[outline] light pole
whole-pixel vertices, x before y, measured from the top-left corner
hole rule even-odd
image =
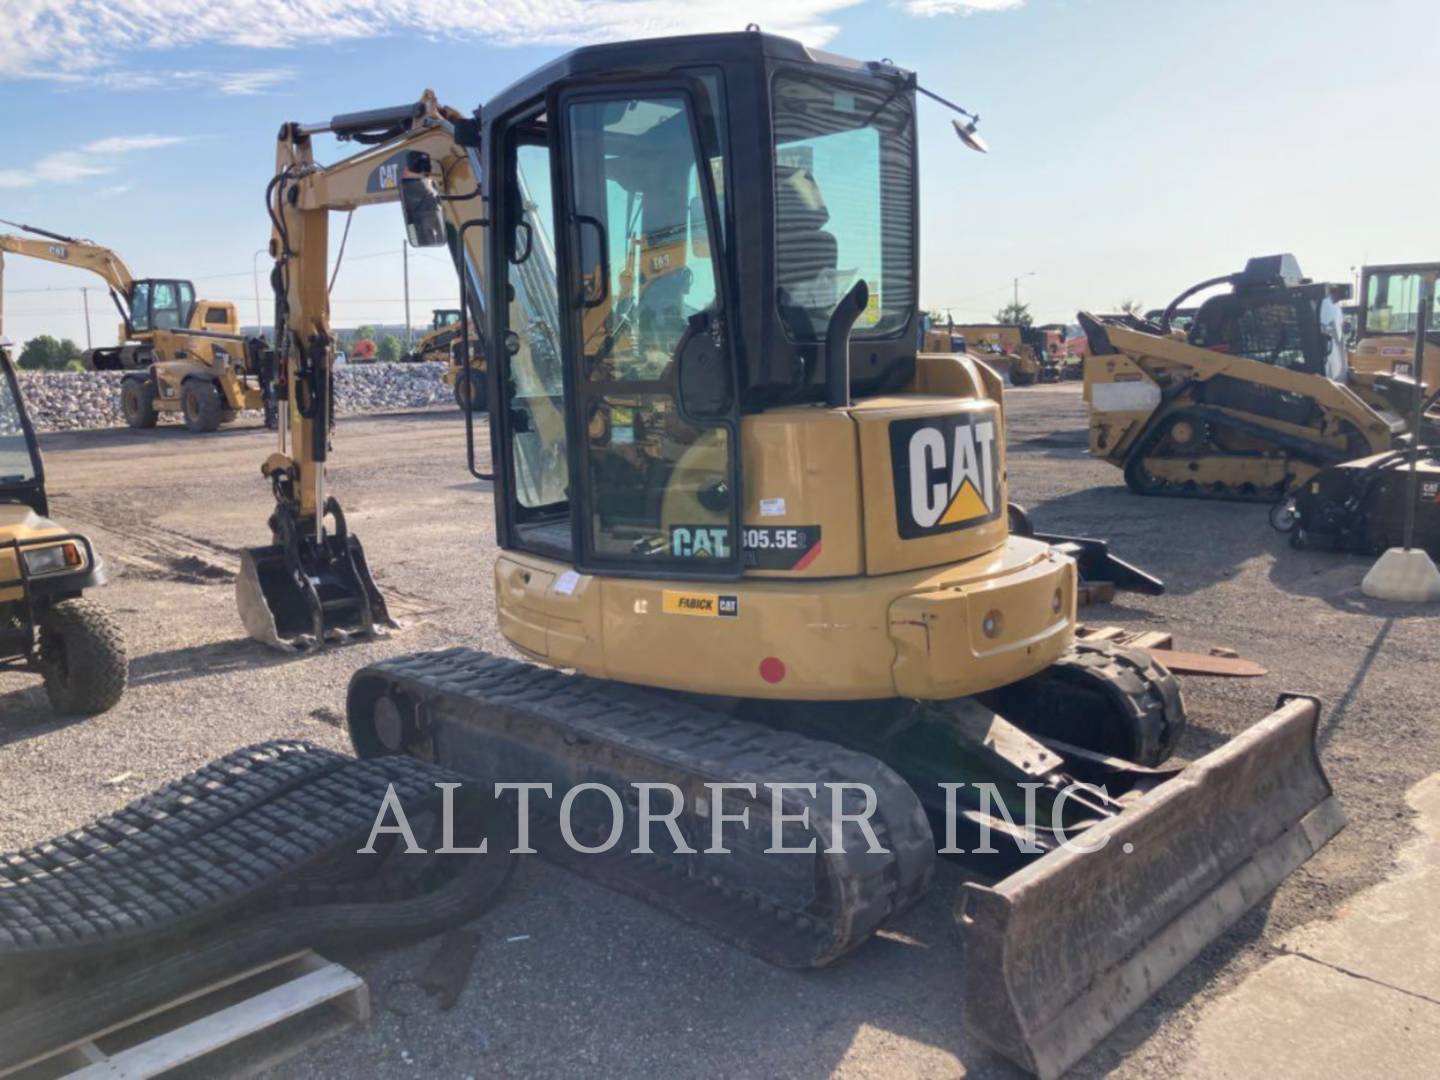
[[[87,343],[86,347],[88,351],[92,349],[91,331],[90,314],[88,304],[88,287],[81,287],[85,321]]]
[[[1019,307],[1019,283],[1022,279],[1036,276],[1036,271],[1030,271],[1013,278],[1013,310],[1018,313]]]
[[[258,249],[252,257],[252,272],[254,280],[255,298],[257,314],[257,331],[263,333],[265,325],[261,303],[258,270],[258,257],[268,254],[268,249]]]

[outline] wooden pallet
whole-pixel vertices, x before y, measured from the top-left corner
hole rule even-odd
[[[247,1075],[276,1066],[311,1045],[370,1018],[369,988],[360,976],[307,950],[237,973],[119,1024],[92,1034],[0,1074],[4,1080],[48,1080],[58,1077],[86,1080],[136,1080],[181,1072],[190,1075]]]
[[[1175,649],[1173,635],[1165,631],[1132,631],[1116,626],[1096,626],[1081,624],[1076,631],[1077,641],[1107,642],[1149,651],[1168,669],[1176,674],[1229,678],[1252,678],[1268,674],[1267,669],[1255,662],[1237,655],[1231,649],[1213,648],[1207,653],[1186,652]]]

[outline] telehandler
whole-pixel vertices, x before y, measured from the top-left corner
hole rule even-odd
[[[1327,377],[1327,361],[1345,343],[1332,340],[1319,318],[1324,299],[1347,290],[1304,278],[1293,255],[1250,259],[1244,271],[1199,283],[1177,297],[1155,323],[1128,315],[1079,315],[1091,352],[1084,369],[1091,453],[1122,469],[1128,487],[1140,494],[1275,502],[1328,466],[1388,451],[1406,436],[1417,398],[1426,391],[1407,375],[1376,371],[1354,371],[1343,383]],[[1225,284],[1230,291],[1206,297],[1183,332],[1174,321],[1182,303],[1200,291]],[[1431,421],[1426,421],[1420,437],[1431,438]]]
[[[617,799],[569,802],[572,836],[540,794],[520,804],[534,846],[563,864],[642,898],[783,966],[829,964],[924,895],[938,854],[961,856],[991,884],[967,884],[959,915],[968,943],[965,1019],[981,1040],[1042,1077],[1060,1074],[1330,838],[1344,819],[1316,756],[1317,701],[1290,695],[1246,733],[1188,766],[1170,762],[1186,722],[1178,682],[1146,653],[1076,642],[1076,563],[1057,548],[1009,529],[1001,380],[965,354],[917,354],[917,92],[916,76],[885,62],[859,62],[749,31],[584,47],[539,69],[467,117],[434,102],[282,126],[269,192],[286,424],[265,469],[277,497],[270,545],[244,553],[237,602],[251,635],[272,644],[303,648],[379,629],[385,605],[324,476],[330,444],[327,214],[399,196],[412,244],[451,244],[461,276],[462,321],[482,321],[489,354],[490,454],[496,511],[499,629],[528,663],[459,648],[383,661],[354,675],[346,704],[351,738],[360,756],[418,755],[483,783],[605,784]],[[607,832],[639,828],[639,781],[673,785],[669,838],[581,855],[564,837],[604,850]],[[770,850],[772,829],[733,830],[723,856],[708,848],[712,828],[744,813],[782,830],[788,854]],[[328,132],[373,148],[328,168],[316,162],[313,138]],[[986,792],[1021,801],[1035,797],[1033,829],[1005,820]],[[974,851],[986,829],[1002,843]]]
[[[470,361],[464,368],[459,361],[458,337],[462,314],[461,309],[433,309],[431,329],[417,342],[413,350],[401,359],[405,362],[439,361],[448,364],[443,378],[444,384],[453,387],[456,403],[463,411],[477,408],[483,411],[486,406],[485,360],[474,327],[470,328]]]
[[[122,633],[105,608],[84,594],[106,583],[105,568],[89,539],[50,520],[42,459],[4,338],[0,340],[0,671],[17,669],[39,672],[52,707],[63,716],[86,716],[105,712],[118,703],[128,680],[128,660]]]
[[[5,222],[33,236],[0,235],[0,305],[3,301],[3,254],[23,255],[87,270],[103,278],[122,317],[119,345],[86,350],[84,360],[89,369],[126,371],[121,384],[121,409],[129,427],[142,429],[154,427],[161,413],[178,413],[190,432],[211,433],[244,409],[265,410],[267,423],[273,425],[262,340],[241,335],[234,303],[196,299],[192,282],[180,279],[136,278],[116,252],[88,241],[29,226]]]

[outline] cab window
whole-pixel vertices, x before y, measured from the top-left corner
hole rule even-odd
[[[868,284],[870,302],[854,327],[857,336],[885,337],[903,328],[915,308],[913,130],[909,106],[900,96],[786,72],[775,79],[774,102],[777,303],[791,340],[819,341],[840,298],[861,278]]]
[[[1421,278],[1418,273],[1397,272],[1378,272],[1369,276],[1366,291],[1365,332],[1372,335],[1412,335],[1417,331]],[[1437,289],[1427,326],[1431,329],[1440,329],[1440,289]]]
[[[4,370],[0,368],[0,487],[27,483],[36,477],[35,462],[22,424],[17,387]]]

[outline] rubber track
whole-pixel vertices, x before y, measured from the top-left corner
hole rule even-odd
[[[1303,440],[1268,429],[1261,424],[1247,423],[1205,406],[1177,410],[1165,416],[1128,454],[1124,466],[1124,475],[1131,492],[1146,496],[1190,498],[1270,504],[1276,502],[1281,493],[1272,488],[1257,488],[1253,493],[1228,485],[1220,492],[1198,484],[1192,488],[1180,483],[1157,481],[1158,487],[1149,487],[1134,475],[1144,468],[1147,453],[1162,441],[1170,426],[1178,419],[1188,419],[1197,423],[1223,425],[1245,434],[1269,440],[1286,453],[1286,463],[1294,459],[1321,466],[1344,460],[1346,455],[1328,448],[1312,446]],[[1228,455],[1240,460],[1260,455],[1257,451]],[[1224,451],[1217,449],[1215,456],[1226,456]]]
[[[927,889],[934,863],[934,839],[917,797],[896,773],[875,758],[825,742],[739,720],[692,700],[458,648],[398,658],[363,669],[351,680],[349,718],[358,753],[383,752],[369,729],[370,705],[383,692],[423,715],[439,763],[486,781],[555,781],[555,799],[531,798],[532,842],[541,852],[583,875],[644,899],[783,966],[821,966],[862,943],[883,921],[913,904]],[[609,783],[673,782],[689,795],[707,782],[756,783],[758,799],[736,798],[765,822],[763,847],[768,846],[769,782],[866,783],[876,792],[875,833],[888,854],[869,854],[858,828],[847,823],[842,854],[711,857],[675,854],[633,855],[635,836],[628,830],[610,855],[578,854],[559,840],[556,813],[567,784],[603,778]],[[809,904],[768,892],[756,879],[779,869],[774,860],[790,860],[785,872],[807,857],[814,866],[798,876],[819,882]],[[830,845],[829,791],[821,785],[815,797],[791,789],[786,796],[787,814],[807,810],[820,850]],[[701,833],[693,848],[708,847],[708,823],[688,800],[681,827]],[[540,763],[543,775],[519,775],[523,762]],[[847,791],[847,809],[860,811],[863,795]],[[739,851],[735,836],[727,832],[726,843]],[[608,808],[600,838],[608,834]]]
[[[1148,652],[1108,642],[1077,641],[1045,671],[984,696],[991,706],[1022,729],[1047,733],[1081,746],[1090,745],[1083,731],[1063,735],[1047,723],[1054,720],[1051,702],[1065,699],[1073,686],[1099,693],[1124,719],[1126,729],[1134,733],[1138,741],[1127,759],[1146,767],[1158,766],[1172,756],[1186,727],[1186,714],[1179,680]],[[1027,722],[1033,705],[1043,710],[1038,729]]]
[[[91,824],[25,850],[0,856],[0,990],[39,969],[48,972],[122,952],[132,953],[210,923],[250,917],[261,912],[338,904],[372,903],[381,906],[420,897],[428,886],[415,874],[377,874],[382,855],[358,856],[391,784],[412,818],[437,804],[436,780],[457,779],[430,765],[407,758],[364,762],[299,741],[277,741],[239,750]]]

